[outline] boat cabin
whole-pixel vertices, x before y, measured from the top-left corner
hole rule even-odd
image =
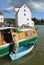
[[[30,29],[21,29],[21,30],[17,28],[11,27],[6,27],[4,28],[0,28],[0,46],[6,44],[8,44],[9,42],[9,44],[13,42],[12,39],[13,41],[12,37],[13,39],[12,35],[12,31],[11,33],[10,31],[12,28],[15,33],[16,38],[18,39],[18,43],[19,43],[24,40],[29,40],[27,39],[32,38],[36,36],[37,36],[37,34],[34,28],[32,31],[32,29],[28,30]],[[23,44],[23,43],[22,42],[22,44]]]
[[[22,32],[17,28],[13,27],[3,27],[5,28],[0,28],[0,46],[7,44],[13,43],[12,34],[11,30],[13,30],[14,31],[17,38],[19,37],[18,34],[18,33]]]

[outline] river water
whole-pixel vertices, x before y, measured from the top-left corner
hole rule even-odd
[[[6,56],[2,58],[0,58],[0,65],[44,65],[44,25],[37,25],[38,31],[37,29],[38,35],[38,39],[36,43],[36,45],[32,52],[21,58],[17,60],[13,61],[10,60],[9,56]]]

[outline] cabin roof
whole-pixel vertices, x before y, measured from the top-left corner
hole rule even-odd
[[[14,32],[18,33],[22,31],[18,28],[14,27],[4,27],[2,28],[1,26],[0,31],[5,30],[12,29],[10,28],[14,29]]]
[[[16,27],[0,27],[0,30],[10,29],[13,28],[14,29]]]

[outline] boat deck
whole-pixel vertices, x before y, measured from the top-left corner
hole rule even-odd
[[[33,45],[35,44],[27,44],[29,45],[25,45],[19,48],[18,51],[19,52],[24,51],[28,49]]]

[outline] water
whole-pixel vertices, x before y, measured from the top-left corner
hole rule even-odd
[[[36,47],[34,48],[32,52],[25,56],[17,60],[13,61],[10,60],[9,56],[6,56],[2,58],[0,58],[0,65],[44,65],[44,25],[40,25],[36,26],[38,27],[38,39],[36,43]]]

